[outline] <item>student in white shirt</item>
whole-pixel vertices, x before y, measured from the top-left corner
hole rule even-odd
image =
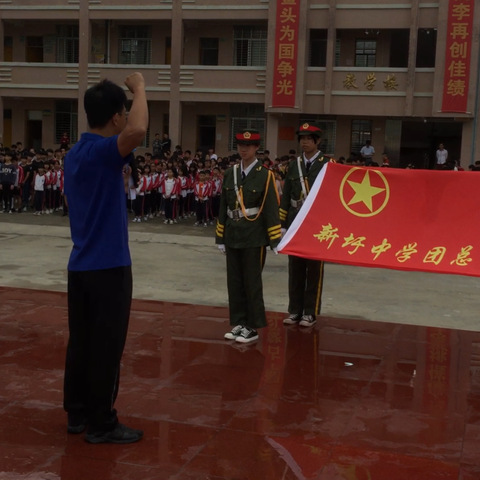
[[[34,201],[35,211],[34,215],[41,215],[44,206],[45,184],[45,177],[43,168],[39,168],[37,175],[35,176],[34,187],[35,194],[34,197]]]

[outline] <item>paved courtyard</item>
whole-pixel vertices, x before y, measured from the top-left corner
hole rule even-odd
[[[0,215],[0,480],[295,480],[478,480],[480,476],[480,335],[477,321],[479,280],[473,278],[397,272],[327,265],[323,315],[314,329],[285,328],[282,323],[286,306],[286,257],[268,255],[264,277],[269,326],[254,345],[239,347],[222,339],[228,324],[225,284],[225,260],[212,243],[213,227],[197,229],[188,221],[181,225],[168,226],[155,222],[131,226],[131,247],[134,264],[135,294],[129,335],[123,360],[120,393],[116,404],[123,422],[145,430],[145,439],[134,445],[88,445],[80,435],[67,435],[62,403],[63,366],[67,337],[65,268],[71,245],[67,218]]]

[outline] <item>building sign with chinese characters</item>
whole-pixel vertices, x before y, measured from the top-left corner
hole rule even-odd
[[[471,221],[480,209],[480,199],[476,179],[467,172],[420,171],[350,167],[329,162],[320,173],[305,203],[279,246],[280,252],[301,257],[354,265],[416,271],[480,276],[480,224]],[[458,198],[462,198],[463,209],[456,208]]]
[[[474,7],[474,0],[450,0],[449,4],[446,49],[445,62],[444,86],[443,93],[442,112],[447,112],[466,113],[467,111],[471,56],[473,29]]]
[[[300,9],[300,0],[277,0],[275,52],[273,83],[272,108],[295,108],[296,89],[298,48],[299,21]]]

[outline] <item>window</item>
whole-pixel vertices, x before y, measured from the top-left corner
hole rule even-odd
[[[79,63],[79,29],[78,25],[59,25],[57,28],[56,57],[56,63]]]
[[[146,65],[151,63],[151,30],[150,26],[120,26],[119,30],[120,34],[119,45],[119,64],[127,64]]]
[[[236,27],[234,30],[234,62],[235,66],[266,66],[267,62],[267,40],[268,32],[266,28],[258,27]]]
[[[165,65],[171,65],[171,37],[166,37],[165,40]]]
[[[262,139],[262,149],[265,137],[266,123],[264,108],[263,104],[233,104],[231,110],[231,128],[230,135],[229,148],[232,152],[237,148],[235,139],[235,135],[241,130],[249,128],[255,129],[259,131]]]
[[[390,31],[390,54],[389,67],[396,68],[408,68],[409,46],[409,41],[410,31],[407,29],[394,29]]]
[[[376,58],[377,40],[365,40],[356,40],[356,48],[355,67],[376,67]]]
[[[434,68],[435,66],[436,49],[437,37],[437,29],[419,29],[418,32],[417,48],[416,67],[419,68]]]
[[[200,65],[218,65],[219,43],[219,38],[200,38]]]
[[[13,60],[13,37],[11,36],[5,36],[4,39],[4,62],[12,62]]]
[[[309,66],[314,67],[326,67],[327,43],[327,34],[328,30],[324,29],[311,29],[310,32],[309,57]]]
[[[55,103],[55,136],[54,143],[59,144],[61,143],[61,138],[66,131],[68,133],[72,144],[76,143],[78,136],[78,102],[74,100],[57,100]]]
[[[39,62],[39,63],[43,62],[43,47],[44,49],[43,41],[43,37],[39,36],[26,36],[26,61],[29,62]]]
[[[335,47],[335,55],[334,66],[337,67],[340,65],[340,55],[341,41],[338,37],[336,40]]]
[[[324,119],[320,119],[314,115],[305,115],[300,118],[300,124],[309,123],[314,123],[320,126],[322,133],[322,137],[319,149],[325,154],[330,155],[335,155],[336,139],[336,128],[337,124],[336,120]]]
[[[169,114],[163,114],[163,125],[162,130],[163,134],[169,134]]]
[[[365,144],[366,140],[371,140],[372,132],[372,122],[368,120],[352,120],[351,137],[351,152],[359,153],[361,149]]]

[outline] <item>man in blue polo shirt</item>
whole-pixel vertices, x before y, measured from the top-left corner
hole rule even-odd
[[[128,242],[128,228],[123,175],[123,168],[127,162],[126,158],[144,139],[148,125],[148,112],[143,75],[135,72],[126,79],[125,83],[134,97],[127,124],[127,99],[123,88],[106,80],[86,90],[84,102],[90,133],[84,133],[79,141],[66,155],[64,189],[68,202],[73,247],[68,266],[68,292],[69,338],[66,357],[64,392],[64,407],[68,415],[68,433],[80,433],[89,425],[85,439],[91,443],[132,443],[141,439],[144,433],[119,423],[116,411],[113,407],[118,391],[121,359],[126,341],[132,296],[132,280],[131,261]]]

